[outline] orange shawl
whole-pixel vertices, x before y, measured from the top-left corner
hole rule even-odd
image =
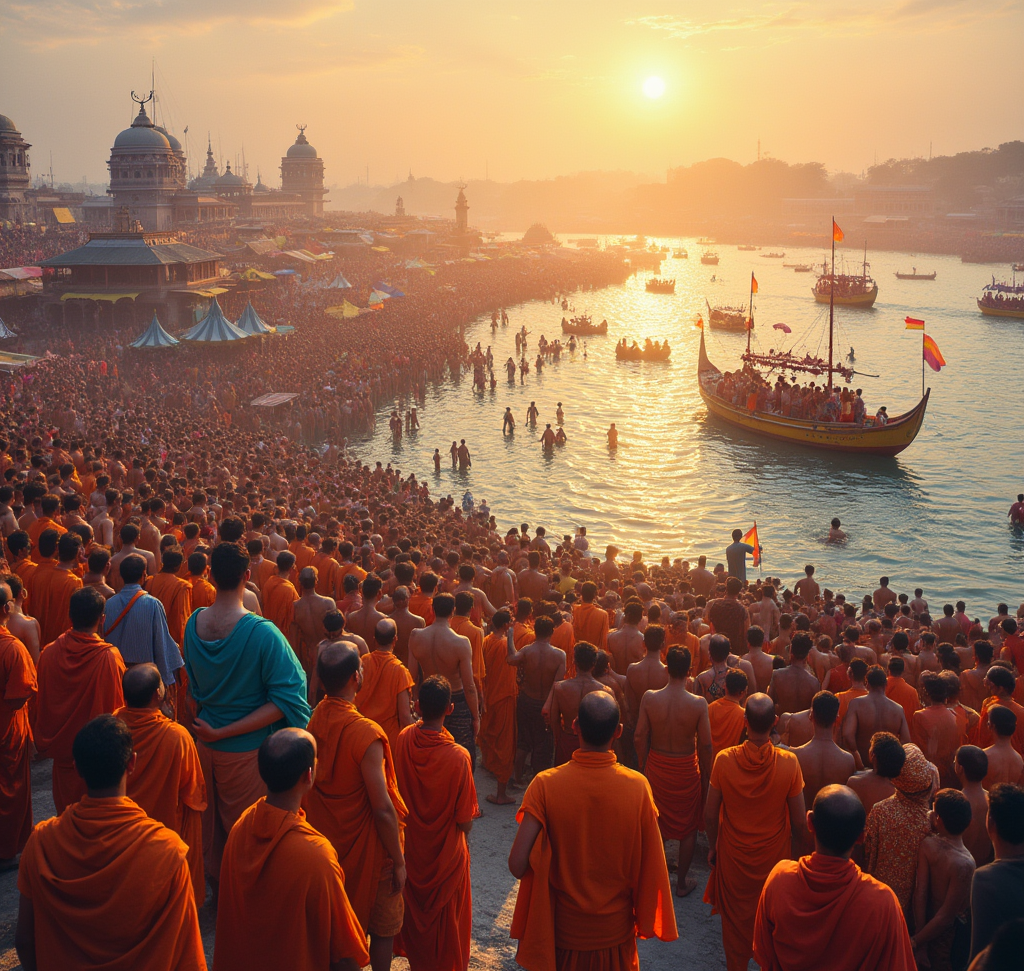
[[[390,651],[373,650],[362,658],[363,684],[355,699],[356,706],[363,715],[384,729],[392,750],[402,727],[397,714],[397,703],[399,695],[413,687],[414,681],[406,666]]]
[[[183,644],[185,626],[192,612],[192,587],[189,581],[165,572],[161,572],[150,578],[146,587],[148,593],[160,600],[164,608],[170,635],[181,650]]]

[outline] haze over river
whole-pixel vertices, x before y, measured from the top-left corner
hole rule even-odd
[[[704,266],[696,240],[664,239],[664,245],[687,248],[689,259],[666,258],[660,275],[677,279],[674,296],[645,292],[646,271],[617,286],[570,296],[573,307],[609,324],[608,336],[588,338],[586,349],[535,372],[538,337],[560,337],[561,307],[540,300],[509,309],[510,325],[492,334],[488,317],[467,328],[466,342],[493,346],[496,391],[473,392],[471,369],[458,382],[430,387],[420,413],[421,431],[393,445],[383,408],[373,438],[354,442],[355,454],[367,461],[383,460],[428,480],[433,494],[486,498],[502,532],[521,522],[545,526],[551,539],[586,524],[594,553],[611,543],[654,562],[663,555],[722,560],[732,529],[757,523],[765,552],[763,570],[792,584],[812,562],[823,585],[850,594],[870,592],[882,574],[901,592],[922,586],[935,614],[945,600],[966,599],[969,614],[990,617],[997,602],[1021,603],[1024,537],[1008,528],[1007,509],[1024,484],[1023,373],[1024,320],[982,317],[974,302],[985,283],[1010,276],[1008,266],[963,265],[955,258],[868,251],[870,270],[881,288],[873,310],[837,308],[837,359],[854,347],[858,372],[851,386],[863,388],[869,414],[885,404],[891,417],[910,409],[921,397],[921,335],[904,327],[905,316],[922,317],[949,365],[940,373],[924,372],[932,393],[922,432],[898,458],[856,458],[752,438],[708,418],[695,381],[700,332],[693,321],[706,304],[747,305],[751,270],[760,284],[754,300],[755,346],[827,354],[827,308],[810,295],[816,273],[796,273],[782,263],[821,263],[822,249],[787,249],[784,261],[721,244],[719,266]],[[673,349],[669,363],[618,363],[613,348],[619,338],[669,340]],[[738,368],[746,336],[707,330],[709,358],[724,370]],[[526,325],[531,371],[524,384],[507,384],[503,363],[515,353],[513,332]],[[568,444],[544,454],[538,438],[562,401]],[[452,470],[447,448],[465,437],[474,463],[466,475]],[[864,238],[850,230],[839,252],[859,272]],[[839,516],[850,538],[841,548],[822,543],[831,516]],[[912,268],[938,274],[936,282],[898,281],[894,273]],[[514,435],[502,437],[502,414],[510,405],[518,423]],[[526,425],[526,409],[535,400],[542,416],[536,429]],[[605,433],[613,421],[619,429],[619,449],[609,451]],[[444,459],[440,478],[434,476],[431,456],[438,446]],[[793,328],[789,338],[772,328],[779,321]]]

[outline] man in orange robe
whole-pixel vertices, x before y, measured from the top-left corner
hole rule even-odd
[[[78,554],[82,544],[79,535],[66,532],[57,543],[58,564],[44,573],[38,569],[33,579],[33,614],[40,623],[41,631],[41,644],[45,646],[71,627],[68,612],[68,607],[72,594],[83,587],[82,581],[75,571],[78,565]]]
[[[85,587],[72,594],[69,610],[72,627],[45,648],[38,664],[38,708],[34,730],[36,746],[41,757],[53,759],[52,790],[57,814],[82,797],[86,790],[85,783],[75,768],[72,749],[75,736],[86,723],[100,714],[110,713],[124,706],[122,679],[126,669],[119,650],[100,638],[98,631],[103,621],[106,601],[95,587]]]
[[[337,549],[337,540],[333,537],[327,537],[323,541],[313,560],[311,565],[317,569],[317,575],[316,594],[333,597],[337,582],[337,576],[340,569],[340,565],[335,557]]]
[[[169,634],[180,650],[183,646],[185,627],[193,609],[192,600],[192,587],[188,580],[180,578],[177,574],[182,564],[182,553],[179,549],[169,548],[162,553],[162,570],[151,578],[146,586],[147,592],[162,602],[165,612]]]
[[[263,588],[262,605],[263,615],[274,623],[295,648],[297,640],[294,631],[294,605],[300,596],[290,578],[296,560],[290,552],[285,551],[279,554],[277,561],[277,573],[268,578]]]
[[[826,966],[831,971],[917,971],[907,925],[895,895],[888,886],[862,872],[849,858],[865,827],[865,809],[856,794],[846,786],[828,785],[816,795],[812,812],[807,813],[807,824],[815,842],[815,852],[796,861],[782,860],[773,868],[765,884],[757,909],[754,937],[754,956],[763,971],[809,971]]]
[[[437,576],[431,573],[421,575],[419,587],[412,592],[409,601],[408,609],[410,613],[423,619],[426,627],[433,623],[434,617],[432,606],[432,601],[437,585]],[[338,583],[340,587],[343,577],[339,574]]]
[[[397,635],[397,627],[392,619],[386,618],[378,622],[374,630],[374,649],[362,658],[362,682],[355,699],[356,705],[362,715],[379,725],[385,732],[392,750],[401,730],[412,723],[411,692],[414,682],[409,670],[393,653]]]
[[[40,535],[47,530],[56,530],[60,536],[67,532],[66,528],[56,521],[55,517],[59,514],[60,498],[55,495],[49,495],[42,496],[41,505],[43,514],[28,526],[27,532],[31,543],[34,548],[38,548]]]
[[[27,588],[31,578],[38,566],[37,562],[32,559],[32,547],[26,531],[17,530],[6,537],[12,572],[19,576],[23,584]]]
[[[725,696],[709,704],[708,711],[712,737],[712,766],[719,752],[726,748],[740,744],[745,724],[743,700],[748,687],[748,682],[745,672],[738,669],[727,671],[725,679]]]
[[[204,904],[206,888],[203,861],[202,814],[207,805],[205,784],[195,743],[187,730],[167,717],[161,710],[165,690],[159,670],[155,665],[147,663],[132,667],[124,676],[122,687],[126,706],[113,713],[129,726],[137,759],[135,770],[128,778],[127,795],[143,808],[149,817],[160,822],[179,835],[188,848],[188,862],[197,908]]]
[[[486,796],[487,801],[497,805],[510,805],[515,801],[507,795],[506,788],[514,770],[516,751],[516,702],[518,691],[515,669],[507,663],[507,634],[511,619],[509,611],[502,607],[491,617],[492,633],[485,639],[482,648],[486,670],[484,681],[484,707],[479,735],[479,741],[484,767],[496,776],[497,794]]]
[[[576,640],[589,642],[600,650],[606,650],[609,627],[609,620],[607,612],[595,603],[597,588],[593,582],[587,581],[581,586],[581,601],[573,606],[573,627]]]
[[[745,971],[753,952],[754,923],[759,898],[765,882],[775,864],[790,856],[792,838],[803,844],[805,819],[802,773],[796,755],[773,746],[769,736],[777,720],[773,699],[764,693],[755,693],[748,698],[745,709],[748,739],[742,745],[724,750],[716,759],[712,771],[705,812],[705,825],[710,848],[709,859],[712,868],[704,898],[722,918],[722,936],[728,971]]]
[[[103,968],[107,971],[207,971],[187,860],[187,847],[176,834],[148,815],[126,795],[126,776],[135,766],[131,733],[123,722],[107,714],[87,723],[74,740],[74,761],[82,773],[86,795],[67,811],[36,826],[22,855],[18,883],[21,895],[15,944],[24,968],[53,969]]]
[[[259,772],[269,792],[241,815],[229,835],[223,856],[213,971],[252,971],[256,969],[293,969],[297,971],[367,965],[370,961],[363,934],[346,894],[345,877],[332,845],[307,820],[300,804],[313,785],[317,751],[316,743],[308,732],[295,728],[283,728],[263,740],[258,755]]]
[[[574,728],[581,741],[570,762],[539,773],[530,783],[517,816],[520,825],[509,858],[509,871],[521,880],[510,934],[519,940],[516,962],[530,971],[600,968],[604,971],[632,971],[638,967],[636,936],[671,941],[678,937],[669,876],[651,788],[642,775],[618,764],[610,747],[621,732],[620,710],[611,693],[594,691],[582,698]]]
[[[305,525],[300,524],[296,529],[296,539],[289,543],[288,550],[294,557],[293,569],[290,578],[293,583],[297,583],[299,573],[307,566],[312,565],[316,552],[308,543],[306,539],[307,531]],[[280,555],[277,563],[280,570]]]
[[[202,552],[192,553],[188,560],[188,579],[192,589],[192,611],[212,605],[216,597],[216,587],[207,579],[208,569],[208,560],[206,554]]]
[[[484,636],[482,628],[472,622],[471,613],[476,603],[474,594],[466,591],[461,591],[455,595],[455,611],[451,618],[450,624],[452,631],[467,638],[470,642],[472,654],[472,671],[478,699],[483,697],[483,684],[486,671],[486,666],[482,650]]]
[[[29,720],[29,705],[35,700],[37,689],[36,668],[26,646],[9,631],[7,624],[14,602],[10,588],[6,583],[0,583],[0,696],[0,863],[11,860],[22,851],[32,830],[31,772],[32,736]]]
[[[370,954],[376,965],[386,967],[392,952],[394,936],[401,930],[403,917],[402,890],[407,876],[401,832],[407,810],[398,789],[388,737],[380,726],[361,714],[354,703],[362,677],[359,651],[349,643],[337,642],[324,645],[317,660],[317,674],[327,694],[314,711],[307,728],[316,740],[319,757],[314,785],[302,801],[309,823],[332,843],[347,880],[346,891],[361,929],[370,935]]]
[[[418,691],[418,708],[423,721],[402,730],[396,750],[395,765],[399,788],[408,807],[407,830],[407,861],[410,872],[404,888],[405,914],[402,931],[396,943],[396,952],[407,955],[411,971],[466,971],[469,965],[472,918],[469,851],[466,838],[479,811],[470,755],[443,726],[445,716],[453,711],[450,682],[437,674],[426,678]]]

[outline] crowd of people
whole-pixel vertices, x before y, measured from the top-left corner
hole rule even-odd
[[[671,899],[699,889],[691,863],[705,844],[711,872],[703,897],[720,914],[726,967],[744,970],[753,956],[764,969],[854,969],[967,968],[984,971],[1014,966],[1024,942],[1024,607],[929,603],[921,589],[899,593],[886,578],[861,598],[822,589],[813,566],[789,588],[779,578],[747,578],[743,542],[731,546],[724,564],[593,551],[585,527],[560,536],[524,522],[503,531],[489,512],[436,495],[414,473],[352,459],[336,443],[309,449],[316,427],[256,427],[238,402],[281,374],[302,376],[307,409],[330,379],[367,378],[338,343],[374,362],[389,349],[410,355],[406,376],[421,373],[435,348],[416,349],[417,317],[402,309],[379,331],[362,328],[215,362],[184,356],[177,370],[95,353],[105,339],[93,334],[0,386],[0,577],[0,867],[18,867],[17,949],[24,968],[207,967],[198,914],[216,915],[213,969],[386,967],[400,953],[415,971],[468,969],[473,932],[469,834],[481,810],[473,772],[482,764],[487,803],[519,819],[508,868],[520,881],[511,927],[525,969],[637,968],[636,936],[686,941]],[[542,286],[564,286],[600,265],[503,260],[438,271],[434,306],[434,325],[461,361],[458,328],[489,299],[501,307]],[[50,759],[55,818],[33,813],[32,760]]]

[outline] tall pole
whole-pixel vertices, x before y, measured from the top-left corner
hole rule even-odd
[[[922,328],[922,347],[921,364],[922,386],[922,398],[924,397],[925,389],[925,365],[924,350],[925,332]]]
[[[833,385],[833,354],[834,350],[833,346],[834,332],[834,268],[835,246],[835,221],[833,215],[832,220],[832,248],[830,282],[829,330],[829,359],[828,388],[829,394],[831,394]]]
[[[751,345],[751,336],[753,323],[752,310],[752,302],[754,282],[754,272],[752,271],[751,275],[750,292],[749,311],[747,325],[747,354],[750,355]]]

